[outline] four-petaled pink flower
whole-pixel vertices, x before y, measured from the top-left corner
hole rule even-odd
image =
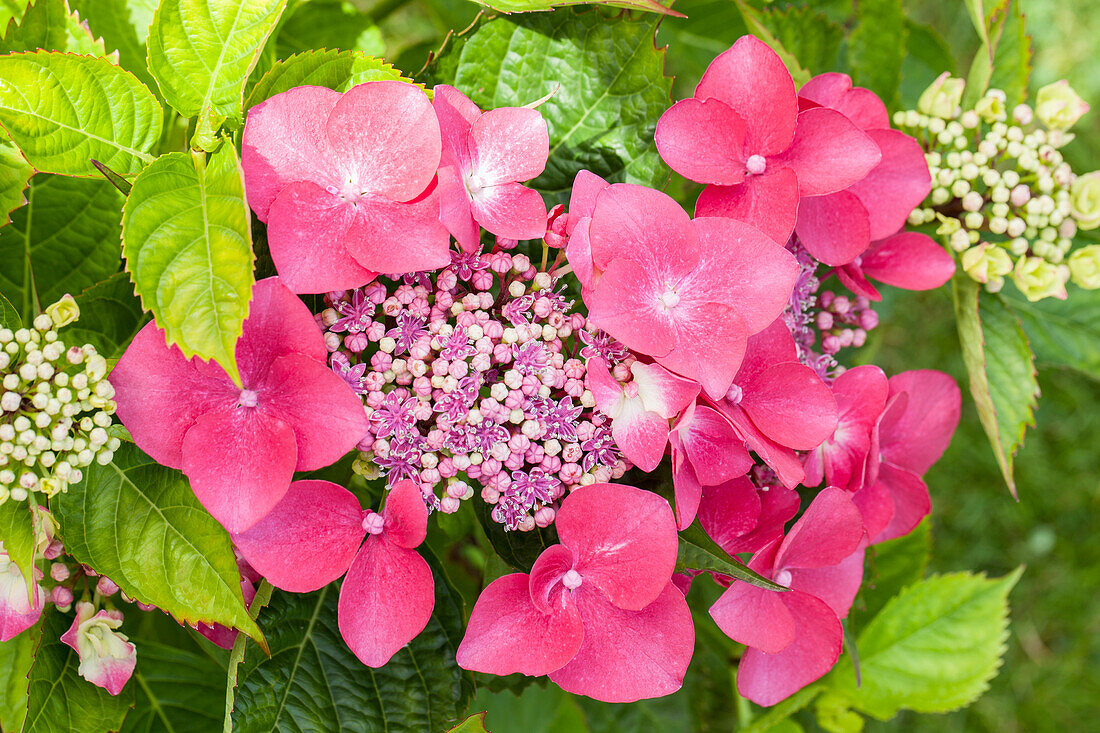
[[[806,486],[817,486],[824,480],[827,486],[836,486],[854,492],[863,487],[865,466],[871,447],[872,433],[886,405],[889,388],[887,377],[881,369],[872,365],[864,365],[849,369],[836,378],[831,386],[838,410],[837,426],[833,434],[804,457],[805,481]]]
[[[841,619],[845,618],[862,580],[864,530],[860,514],[845,491],[829,487],[820,493],[782,541],[776,540],[753,555],[749,568],[791,590],[784,592],[770,591],[736,579],[710,609],[711,617],[729,637],[747,646],[738,666],[737,687],[741,695],[761,705],[772,706],[825,674],[838,660],[844,640]]]
[[[765,328],[780,314],[792,291],[798,268],[793,256],[755,228],[729,218],[692,218],[669,196],[653,189],[627,184],[614,184],[599,192],[585,235],[590,246],[593,273],[590,292],[585,297],[592,323],[637,352],[653,357],[663,367],[699,382],[706,393],[717,400],[726,393],[740,365],[748,336]],[[580,231],[578,227],[571,236],[570,247]]]
[[[219,365],[185,358],[176,346],[167,347],[165,334],[151,321],[139,332],[111,373],[119,418],[130,431],[136,444],[160,464],[183,470],[201,504],[232,533],[250,527],[278,503],[290,484],[294,470],[311,470],[330,465],[352,449],[366,433],[369,425],[361,402],[348,383],[326,366],[327,350],[310,310],[276,277],[255,283],[250,313],[235,347],[243,388],[236,385]]]
[[[328,481],[306,480],[294,482],[278,505],[251,529],[233,536],[234,543],[251,566],[277,588],[298,593],[316,590],[344,575],[338,605],[338,623],[341,635],[354,654],[367,666],[380,667],[424,629],[434,608],[434,580],[427,562],[414,550],[425,540],[428,512],[421,492],[412,481],[399,481],[388,494],[382,514],[362,510],[358,500],[349,490]]]
[[[518,240],[541,238],[547,229],[547,211],[540,193],[519,184],[542,174],[549,155],[549,137],[546,122],[536,109],[505,107],[483,112],[469,99],[454,87],[440,84],[433,89],[433,103],[442,134],[443,150],[439,173],[440,219],[466,252],[480,249],[480,227],[498,236]]]
[[[273,261],[284,283],[296,293],[317,293],[353,288],[369,283],[377,273],[405,273],[444,267],[450,262],[448,233],[439,220],[439,196],[434,187],[441,154],[440,130],[433,107],[421,88],[399,81],[371,81],[356,86],[342,94],[324,87],[302,86],[274,96],[250,109],[243,134],[242,159],[248,202],[260,220],[268,224],[267,237]]]
[[[516,573],[496,579],[486,587],[471,612],[468,628],[457,654],[458,664],[466,669],[500,675],[519,673],[532,676],[547,675],[564,690],[608,702],[627,702],[670,694],[680,688],[694,648],[694,626],[685,598],[671,581],[676,560],[677,536],[671,507],[659,496],[623,484],[596,484],[579,487],[564,499],[555,521],[561,543],[547,548],[536,561],[530,574]]]
[[[76,603],[77,613],[69,630],[61,637],[61,641],[76,651],[79,657],[78,673],[86,680],[106,690],[112,695],[118,695],[130,678],[136,666],[136,647],[126,636],[117,631],[123,620],[122,611],[102,609],[96,612],[93,605],[87,602]]]
[[[691,98],[677,102],[659,119],[654,140],[664,161],[686,178],[708,185],[697,200],[696,216],[726,216],[754,225],[779,243],[785,243],[794,229],[801,198],[841,192],[864,177],[881,160],[876,143],[845,116],[832,109],[818,107],[801,111],[793,80],[777,53],[753,36],[744,36],[711,63]]]

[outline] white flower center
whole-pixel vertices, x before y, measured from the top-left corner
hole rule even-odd
[[[746,169],[750,174],[757,175],[763,174],[766,170],[766,161],[763,155],[755,154],[750,156],[746,162]]]
[[[240,394],[239,399],[239,406],[244,407],[256,407],[258,400],[258,396],[256,391],[248,389],[243,389]]]
[[[570,590],[574,590],[582,584],[583,580],[582,576],[574,569],[571,569],[565,573],[562,578],[562,582],[565,587]]]
[[[680,297],[674,289],[670,288],[665,292],[659,296],[658,300],[665,309],[669,310],[676,307],[680,301]]]

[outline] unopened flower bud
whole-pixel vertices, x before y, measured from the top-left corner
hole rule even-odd
[[[1052,130],[1068,130],[1089,110],[1089,106],[1070,86],[1067,80],[1063,79],[1038,89],[1036,100],[1035,114],[1045,126]]]
[[[1089,245],[1073,252],[1069,257],[1067,263],[1071,275],[1072,281],[1080,287],[1091,290],[1100,289],[1100,245]]]
[[[920,112],[927,115],[944,119],[952,119],[957,115],[965,87],[965,83],[963,79],[951,77],[949,72],[944,72],[922,93],[918,101],[917,107]]]
[[[1100,227],[1100,171],[1094,171],[1078,177],[1071,188],[1069,202],[1071,215],[1076,219],[1078,228],[1084,230],[1089,230]]]
[[[54,328],[61,328],[77,320],[80,314],[79,307],[72,295],[66,294],[62,298],[45,309],[45,313],[50,319]]]
[[[1048,297],[1066,299],[1065,280],[1057,266],[1039,257],[1025,257],[1019,258],[1012,274],[1012,278],[1020,292],[1032,302]]]
[[[962,252],[961,261],[964,271],[973,279],[979,282],[984,283],[1012,272],[1013,268],[1013,263],[1007,252],[1001,247],[987,243],[983,243]]]

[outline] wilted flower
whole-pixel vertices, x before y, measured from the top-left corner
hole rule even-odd
[[[81,602],[76,605],[77,614],[69,630],[61,637],[61,641],[72,648],[79,656],[78,673],[91,683],[105,689],[112,695],[118,695],[132,675],[136,665],[136,648],[125,635],[117,631],[123,620],[122,611],[101,609],[97,613],[91,603]]]

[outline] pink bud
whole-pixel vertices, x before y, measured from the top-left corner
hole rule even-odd
[[[72,590],[63,586],[55,586],[51,592],[51,601],[56,605],[60,607],[68,606],[73,602],[74,598]]]
[[[365,333],[360,332],[350,334],[344,338],[344,344],[348,349],[354,353],[359,353],[365,350],[369,344],[369,339]]]
[[[544,528],[553,523],[556,513],[552,507],[547,506],[539,509],[534,516],[534,520],[537,526]]]
[[[364,516],[362,523],[363,528],[371,535],[378,535],[382,533],[384,528],[384,518],[379,514],[369,510]]]
[[[63,563],[52,563],[50,570],[50,577],[54,580],[58,582],[64,581],[70,577],[70,570],[68,566]]]

